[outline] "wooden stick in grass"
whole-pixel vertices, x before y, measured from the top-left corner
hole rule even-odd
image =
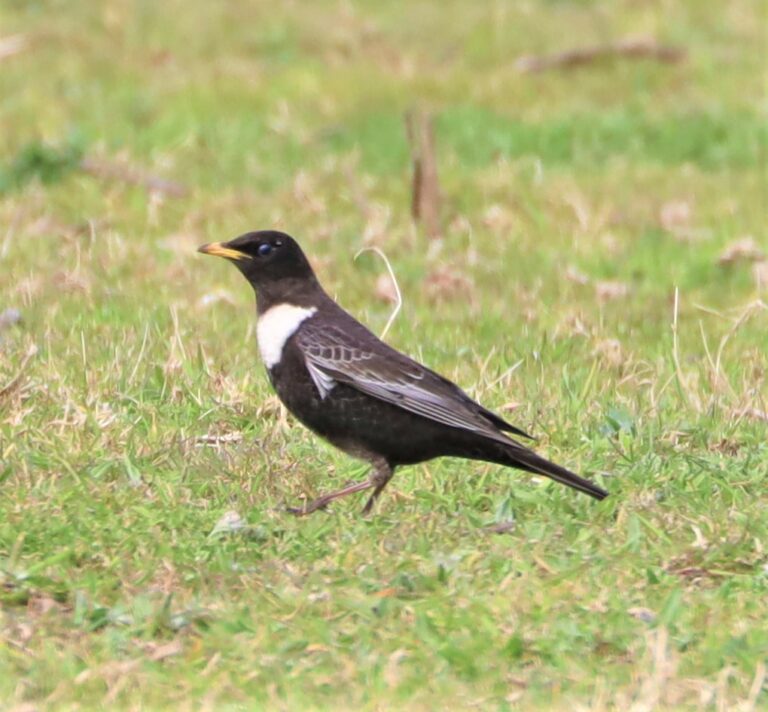
[[[406,127],[411,149],[413,170],[411,211],[413,219],[424,226],[425,231],[429,238],[434,239],[441,237],[440,220],[441,194],[439,185],[432,117],[420,111],[411,111],[406,114]]]
[[[638,38],[627,38],[603,45],[580,48],[574,48],[548,55],[529,55],[518,58],[514,66],[522,73],[535,73],[551,69],[573,68],[598,61],[615,58],[649,59],[665,63],[676,63],[685,59],[687,53],[683,48],[661,44],[653,38],[642,37]]]

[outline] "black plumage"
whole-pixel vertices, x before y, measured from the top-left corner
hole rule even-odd
[[[300,247],[290,236],[273,230],[247,233],[227,243],[214,243],[200,247],[200,252],[225,257],[234,263],[256,291],[259,345],[272,384],[283,403],[306,426],[342,450],[374,465],[370,479],[324,495],[302,508],[290,510],[298,514],[307,514],[346,494],[374,489],[363,510],[368,512],[398,466],[418,463],[445,455],[498,463],[548,477],[601,500],[608,492],[564,468],[546,460],[510,436],[531,437],[471,399],[465,392],[448,380],[387,345],[334,302],[321,287]]]

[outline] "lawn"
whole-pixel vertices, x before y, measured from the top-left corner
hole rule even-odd
[[[188,2],[5,0],[0,15],[0,709],[433,709],[768,710],[768,297],[768,203],[764,12],[753,2],[540,0],[528,2]],[[252,292],[232,267],[194,252],[203,243],[273,226],[298,237],[331,294],[378,333],[393,311],[385,262],[364,247],[378,247],[390,262],[404,299],[386,340],[461,384],[470,394],[538,437],[537,450],[611,490],[600,503],[549,482],[480,462],[443,460],[399,470],[372,517],[359,515],[365,498],[349,498],[307,519],[292,518],[283,508],[366,475],[366,467],[323,444],[282,411],[257,357]],[[442,238],[431,240],[411,218],[410,150],[403,115],[414,108],[433,115],[442,197]],[[679,63],[624,57],[535,73],[522,73],[516,59],[640,36],[686,51]]]

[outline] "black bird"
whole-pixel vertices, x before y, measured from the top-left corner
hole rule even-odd
[[[277,231],[250,232],[228,242],[202,245],[198,251],[231,260],[256,291],[258,346],[274,389],[286,407],[307,427],[347,453],[367,461],[374,467],[369,479],[321,496],[302,508],[289,510],[296,514],[309,514],[346,495],[374,489],[362,512],[368,513],[398,466],[414,464],[442,456],[453,456],[497,463],[548,477],[600,500],[608,495],[605,490],[560,466],[546,460],[505,434],[531,437],[472,400],[464,391],[447,379],[388,346],[331,299],[322,288],[301,248],[291,236]]]

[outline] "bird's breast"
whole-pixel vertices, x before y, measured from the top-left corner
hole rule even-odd
[[[259,317],[257,325],[257,337],[260,354],[267,368],[271,369],[280,362],[286,342],[297,330],[304,321],[312,317],[318,310],[314,307],[301,307],[287,303],[277,305],[272,307]]]

